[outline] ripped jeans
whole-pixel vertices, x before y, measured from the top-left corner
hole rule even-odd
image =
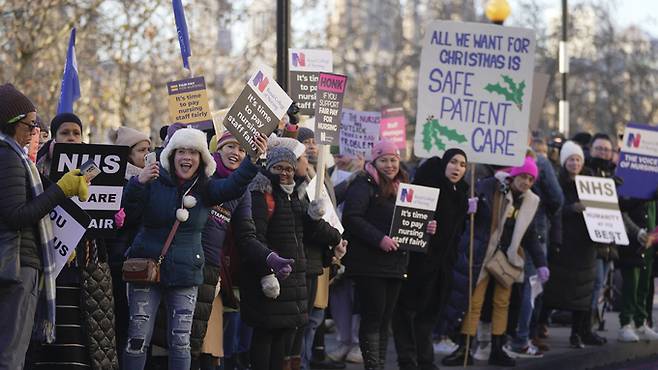
[[[146,362],[148,348],[150,344],[158,310],[161,299],[165,298],[167,317],[167,325],[168,361],[170,370],[189,370],[191,365],[190,344],[190,338],[193,316],[197,295],[197,287],[165,287],[158,285],[129,284],[128,289],[129,317],[128,342],[123,354],[123,365],[125,369],[143,370]]]

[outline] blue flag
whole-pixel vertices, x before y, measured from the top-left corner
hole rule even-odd
[[[73,103],[80,98],[80,88],[77,63],[75,53],[75,46],[76,30],[74,27],[71,32],[64,71],[62,80],[61,93],[57,109],[57,114],[62,113],[73,113]]]
[[[190,68],[188,59],[191,55],[189,36],[185,17],[183,5],[181,0],[172,0],[174,14],[177,31],[181,52],[182,59],[184,68],[189,70]]]

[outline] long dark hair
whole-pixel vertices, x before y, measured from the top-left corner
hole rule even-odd
[[[391,198],[395,199],[397,195],[397,188],[395,185],[396,182],[400,183],[404,183],[409,182],[409,177],[406,171],[400,166],[399,170],[394,179],[389,179],[385,174],[378,170],[374,164],[373,165],[379,176],[379,191],[382,197],[387,198]]]

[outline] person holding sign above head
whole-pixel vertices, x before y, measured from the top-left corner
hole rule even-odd
[[[468,209],[468,186],[464,180],[467,164],[466,154],[461,149],[448,149],[441,158],[437,157],[430,158],[419,167],[413,182],[415,184],[437,188],[441,190],[434,218],[437,224],[437,231],[430,240],[426,253],[410,253],[408,280],[403,282],[393,320],[394,337],[400,369],[434,369],[434,355],[432,341],[432,332],[437,321],[440,309],[444,304],[451,285],[452,267],[457,256],[457,244],[462,233]],[[475,207],[477,199],[471,201]]]
[[[503,349],[505,334],[507,327],[509,305],[513,283],[523,282],[524,252],[529,253],[537,269],[540,281],[547,282],[549,274],[545,255],[541,249],[533,220],[539,203],[539,197],[532,192],[531,188],[538,175],[538,169],[532,157],[526,157],[522,166],[513,168],[508,172],[500,171],[493,177],[481,180],[476,187],[476,193],[478,198],[477,213],[475,217],[472,263],[472,270],[469,275],[469,250],[470,234],[469,221],[459,243],[458,257],[454,268],[452,290],[442,313],[442,318],[449,326],[448,331],[461,323],[461,332],[458,349],[441,361],[446,366],[462,366],[465,360],[470,364],[474,363],[471,354],[467,352],[467,340],[475,335],[489,285],[493,285],[492,312],[492,346],[488,364],[500,366],[514,366],[515,362]],[[472,276],[472,294],[469,299],[469,276]],[[469,307],[470,298],[470,312],[466,312]]]
[[[295,181],[295,174],[298,164],[298,159],[295,153],[282,144],[268,151],[266,169],[257,175],[249,187],[252,198],[252,212],[258,239],[282,257],[293,260],[292,269],[287,277],[283,274],[273,274],[270,269],[254,268],[241,275],[241,313],[243,321],[254,328],[251,349],[252,370],[300,369],[301,336],[296,337],[300,328],[304,327],[308,320],[308,300],[306,278],[307,259],[304,248],[305,242],[312,240],[319,245],[335,246],[343,243],[339,232],[322,219],[323,211],[316,202],[308,203],[300,193],[300,187]],[[303,154],[303,145],[289,138],[301,146],[300,156]]]
[[[49,249],[54,237],[49,213],[69,197],[76,196],[86,200],[88,193],[88,185],[77,169],[68,173],[54,185],[45,188],[34,163],[28,159],[22,148],[29,143],[37,125],[36,109],[31,101],[11,84],[0,85],[0,172],[3,176],[0,182],[0,318],[0,369],[22,369],[33,329],[38,298],[45,289],[45,299],[39,303],[45,313],[42,318],[44,322],[35,323],[42,329],[40,333],[49,343],[55,339],[55,290],[54,259]]]
[[[137,177],[132,177],[124,191],[123,204],[127,218],[138,218],[142,220],[142,226],[127,253],[127,258],[146,258],[161,261],[159,265],[160,277],[158,283],[128,282],[129,311],[131,319],[128,331],[128,341],[123,353],[123,366],[127,369],[143,369],[146,361],[147,349],[150,344],[158,306],[161,300],[166,300],[168,313],[169,370],[189,370],[191,364],[190,347],[190,335],[198,288],[203,282],[204,253],[202,246],[202,233],[212,205],[240,197],[257,171],[257,159],[246,161],[227,179],[212,179],[217,164],[208,150],[205,133],[191,128],[182,128],[174,133],[161,153],[161,164],[157,162],[145,167]],[[258,136],[257,141],[260,153],[265,150],[265,139]],[[165,243],[170,246],[164,251]]]
[[[600,345],[605,343],[591,332],[591,301],[596,277],[597,263],[597,256],[595,247],[589,236],[583,215],[585,208],[579,199],[575,181],[577,175],[591,175],[590,170],[584,167],[585,157],[582,149],[576,142],[568,141],[562,145],[560,156],[561,168],[559,174],[559,182],[565,197],[565,201],[562,210],[561,217],[555,220],[561,224],[561,231],[562,245],[552,244],[548,252],[549,266],[552,274],[551,278],[544,287],[544,306],[548,308],[568,310],[572,312],[572,324],[570,340],[570,345],[574,348],[583,348],[585,344]]]
[[[346,194],[342,221],[345,228],[345,234],[350,246],[350,251],[344,258],[347,275],[355,281],[355,291],[360,303],[361,315],[359,338],[365,369],[383,369],[387,347],[389,327],[402,282],[406,276],[408,256],[406,251],[398,250],[398,243],[388,236],[390,232],[399,184],[408,181],[408,175],[400,167],[400,154],[396,145],[388,141],[378,141],[372,149],[372,161],[366,164],[365,171],[360,172],[351,182]]]

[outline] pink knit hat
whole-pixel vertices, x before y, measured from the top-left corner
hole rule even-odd
[[[510,177],[514,177],[521,174],[528,174],[532,176],[536,180],[538,179],[539,173],[537,166],[533,158],[529,156],[526,156],[523,165],[518,167],[513,167],[510,172]]]
[[[400,159],[400,152],[396,144],[390,141],[383,140],[376,143],[372,149],[371,154],[373,163],[377,158],[386,155],[393,155]]]
[[[226,130],[218,140],[217,143],[217,150],[221,149],[224,145],[231,143],[235,143],[239,144],[239,142],[232,133],[227,130]]]

